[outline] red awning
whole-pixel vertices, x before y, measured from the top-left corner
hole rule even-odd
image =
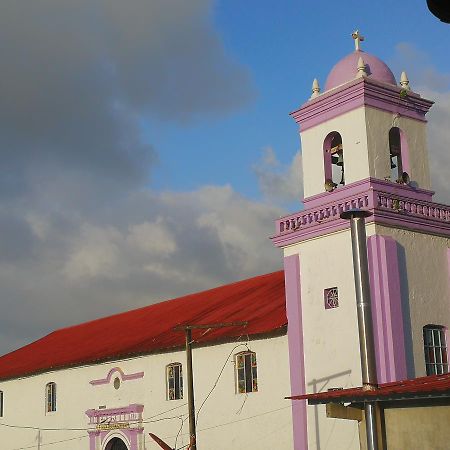
[[[354,403],[368,401],[383,401],[400,399],[450,397],[450,373],[445,374],[423,377],[413,379],[381,384],[374,390],[365,390],[361,387],[346,389],[337,389],[324,392],[307,394],[288,397],[287,398],[295,400],[308,400],[309,404],[343,403],[349,402]]]

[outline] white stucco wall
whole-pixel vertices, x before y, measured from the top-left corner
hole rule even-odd
[[[74,431],[41,431],[41,447],[56,450],[89,450],[86,410],[103,406],[114,408],[136,403],[144,405],[143,419],[158,421],[145,423],[145,442],[139,450],[160,448],[149,438],[148,433],[152,432],[163,438],[171,445],[175,446],[175,437],[180,428],[181,420],[177,417],[187,413],[187,397],[186,382],[183,400],[166,401],[166,389],[165,366],[172,362],[181,362],[185,368],[185,352],[176,352],[148,356],[96,365],[56,371],[18,379],[0,382],[0,388],[4,393],[4,417],[0,419],[0,424],[49,428],[82,428]],[[232,449],[293,449],[290,401],[283,399],[290,394],[288,360],[287,335],[251,341],[248,348],[257,353],[259,392],[244,395],[235,393],[234,361],[231,357],[216,388],[200,413],[198,424],[198,449],[219,450]],[[193,357],[196,404],[198,408],[215,381],[227,357],[236,344],[229,343],[194,349]],[[37,448],[38,431],[0,426],[2,450]],[[125,374],[145,371],[145,376],[140,379],[124,381],[116,391],[112,384],[92,386],[89,381],[104,378],[113,367],[120,367]],[[45,384],[51,381],[57,383],[57,412],[45,415]],[[186,421],[178,439],[177,449],[188,443],[188,421]],[[46,443],[76,438],[46,447]],[[246,349],[242,346],[234,350],[233,354]]]
[[[365,108],[366,122],[367,144],[369,155],[370,172],[371,176],[379,179],[383,179],[390,176],[389,143],[389,130],[393,127],[398,127],[404,132],[409,150],[409,154],[410,168],[409,173],[411,180],[419,187],[425,189],[431,189],[430,184],[430,178],[428,161],[427,140],[426,130],[427,124],[418,120],[396,115],[392,113],[369,107]]]
[[[389,137],[389,130],[393,127],[399,127],[405,134],[409,150],[410,174],[411,179],[418,186],[424,189],[430,189],[430,177],[429,173],[426,128],[426,123],[370,107],[360,107],[301,132],[304,193],[305,198],[324,192],[324,179],[323,146],[326,136],[331,132],[336,131],[341,134],[344,152],[345,176],[346,184],[372,177],[382,180],[390,176]]]
[[[298,253],[300,257],[301,301],[302,309],[306,388],[307,393],[326,391],[331,388],[344,388],[361,385],[361,373],[358,332],[350,230],[345,230],[300,243],[285,248],[285,256]],[[308,432],[309,450],[331,448],[335,450],[359,449],[357,422],[327,418],[324,405],[307,407],[308,415]],[[324,306],[324,288],[339,287],[339,308],[325,310]],[[368,236],[375,232],[374,224],[366,227]]]
[[[364,107],[360,107],[301,132],[304,194],[305,198],[324,192],[324,179],[323,145],[325,139],[330,132],[336,131],[341,134],[344,153],[345,175],[345,180],[346,184],[361,180],[369,177],[369,171],[366,130]]]
[[[450,246],[450,239],[442,237],[395,228],[380,226],[376,226],[376,233],[392,237],[399,245],[399,269],[400,273],[403,303],[410,306],[404,310],[406,330],[410,329],[414,370],[413,376],[418,377],[426,375],[425,366],[422,328],[428,324],[435,324],[450,327],[450,297],[449,274],[447,250]]]

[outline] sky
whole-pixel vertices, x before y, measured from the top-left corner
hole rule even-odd
[[[450,61],[448,53],[450,27],[429,14],[425,1],[394,2],[348,1],[264,0],[65,0],[6,0],[0,5],[0,174],[0,353],[5,353],[59,328],[282,268],[281,252],[267,238],[274,233],[275,218],[302,208],[301,151],[297,126],[288,115],[310,97],[312,80],[317,77],[322,87],[333,64],[353,50],[352,31],[358,28],[365,37],[363,49],[383,59],[397,76],[406,69],[412,89],[437,102],[429,114],[429,150],[435,200],[450,204],[450,187],[446,180],[450,163]]]

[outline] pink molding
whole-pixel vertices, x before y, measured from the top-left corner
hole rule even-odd
[[[448,295],[447,297],[450,301],[450,248],[447,248],[447,252],[448,270]]]
[[[391,237],[379,235],[374,235],[369,237],[367,241],[372,304],[372,309],[377,367],[378,383],[384,383],[407,379],[407,369],[401,292],[397,248],[397,242]]]
[[[288,322],[288,340],[290,364],[291,395],[300,395],[306,393],[303,339],[302,313],[301,302],[300,269],[300,263],[298,255],[284,257],[285,284],[286,294],[286,303]],[[307,419],[306,400],[292,402],[293,431],[294,435],[294,450],[307,450],[308,446],[307,427]]]
[[[450,236],[450,207],[427,200],[431,195],[431,191],[418,190],[405,186],[373,179],[367,179],[345,186],[335,192],[311,197],[305,201],[307,209],[281,218],[276,221],[276,234],[272,238],[274,244],[280,247],[341,230],[348,227],[348,223],[340,218],[341,212],[354,208],[366,209],[372,212],[372,216],[366,219],[366,223],[370,222],[432,234],[444,236]]]
[[[367,106],[390,112],[421,121],[426,121],[425,115],[434,103],[422,98],[417,94],[410,91],[406,97],[400,97],[401,88],[382,83],[366,78],[358,78],[341,86],[331,90],[307,102],[298,109],[290,114],[301,127],[303,131],[338,116],[362,106]]]
[[[144,429],[142,426],[142,414],[144,406],[140,404],[131,404],[125,407],[105,409],[88,409],[85,413],[89,418],[89,425],[97,427],[105,421],[110,420],[117,422],[127,422],[133,426],[126,428],[122,428],[111,430],[99,430],[94,428],[88,430],[90,445],[90,450],[96,450],[98,443],[102,449],[113,437],[125,438],[130,445],[130,450],[138,450],[138,435],[143,433]]]
[[[142,404],[131,404],[125,407],[104,409],[89,409],[84,413],[92,420],[100,417],[109,416],[117,416],[131,414],[142,414],[144,407]]]
[[[90,384],[94,386],[99,385],[109,384],[114,374],[117,373],[120,377],[121,381],[127,381],[132,380],[139,379],[144,377],[144,372],[139,372],[131,374],[125,374],[119,367],[115,367],[110,370],[107,375],[105,379],[99,379],[90,381]]]

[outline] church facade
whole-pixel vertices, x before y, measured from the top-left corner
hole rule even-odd
[[[448,372],[447,333],[450,322],[450,206],[434,203],[428,164],[426,115],[433,103],[414,92],[405,73],[401,74],[399,85],[386,63],[360,49],[361,35],[354,32],[355,50],[336,64],[329,74],[323,92],[315,79],[311,98],[291,115],[300,127],[303,160],[304,210],[277,220],[273,243],[283,250],[285,271],[292,395],[299,395],[362,385],[351,241],[349,223],[339,217],[342,212],[354,208],[366,210],[372,214],[366,219],[367,244],[378,383]],[[336,449],[359,449],[358,421],[327,418],[324,405],[306,406],[305,400],[293,401],[294,441],[295,450],[330,448]]]

